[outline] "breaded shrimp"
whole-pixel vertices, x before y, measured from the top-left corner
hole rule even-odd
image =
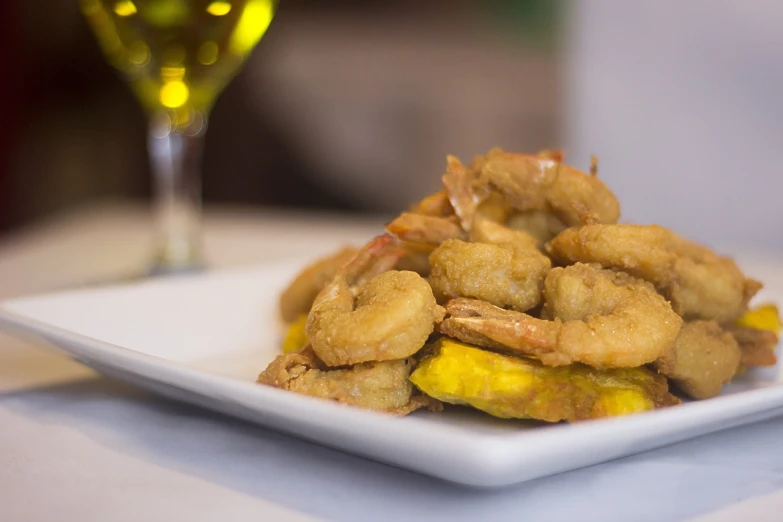
[[[562,163],[562,151],[543,151],[536,155],[509,153],[493,148],[487,155],[476,158],[470,168],[465,168],[455,157],[447,157],[447,168],[442,180],[453,209],[461,221],[463,230],[470,231],[477,216],[489,217],[503,224],[514,217],[513,228],[525,230],[545,241],[567,226],[575,226],[592,223],[616,223],[619,218],[619,204],[613,193],[594,175],[590,175]]]
[[[465,234],[458,223],[455,216],[443,217],[405,212],[386,225],[385,230],[400,240],[405,253],[399,262],[398,269],[414,271],[425,278],[430,274],[429,256],[434,249],[444,241],[448,239],[465,237]]]
[[[298,393],[331,400],[349,405],[376,410],[397,415],[405,415],[423,406],[435,411],[443,408],[438,401],[422,395],[414,394],[414,388],[408,379],[415,363],[412,358],[380,362],[366,362],[342,369],[329,369],[316,357],[312,349],[307,348],[301,352],[278,356],[258,377],[257,382],[263,384]]]
[[[352,247],[344,247],[338,251],[314,262],[301,271],[283,292],[280,297],[280,310],[283,320],[287,322],[292,322],[300,316],[308,313],[316,296],[334,277],[340,268],[356,254],[357,249]]]
[[[463,238],[465,235],[459,224],[454,220],[449,218],[404,212],[385,226],[386,231],[403,241],[427,245],[437,246],[447,239]]]
[[[706,247],[687,241],[668,229],[655,225],[589,225],[563,231],[547,245],[547,250],[554,259],[562,263],[584,262],[597,263],[607,268],[619,269],[651,282],[672,303],[673,309],[687,320],[697,319],[714,320],[720,323],[733,321],[745,311],[749,301],[761,287],[760,283],[745,277],[734,262],[730,258],[720,257]]]
[[[385,235],[377,238],[362,249],[353,260],[343,267],[334,280],[325,287],[315,300],[307,320],[306,333],[317,356],[329,366],[342,366],[368,361],[381,361],[406,358],[416,353],[424,344],[434,328],[434,324],[443,317],[443,309],[437,305],[428,282],[414,272],[400,271],[385,271],[394,265],[402,254],[391,236]]]
[[[770,331],[747,327],[733,325],[724,327],[724,329],[731,334],[737,343],[742,354],[739,373],[750,367],[763,366],[761,367],[774,366],[777,362],[775,350],[779,342],[778,336],[774,332]]]
[[[502,309],[485,302],[471,299],[454,299],[446,304],[447,317],[438,327],[439,332],[471,344],[539,358],[545,365],[558,366],[579,362],[598,368],[634,367],[652,362],[668,353],[678,335],[682,320],[650,285],[629,276],[581,264],[565,268],[553,268],[547,275],[544,288],[545,309],[552,320],[538,319],[523,313]]]
[[[504,196],[511,207],[516,211],[547,210],[556,216],[567,226],[575,226],[594,223],[614,223],[619,219],[620,211],[619,204],[613,193],[597,178],[549,157],[505,152],[499,149],[494,149],[474,163],[473,168],[477,173],[474,189],[479,197],[491,190],[497,190]]]
[[[399,264],[399,270],[411,270],[424,277],[428,277],[430,269],[428,257],[434,248],[447,239],[454,238],[461,238],[465,236],[444,189],[426,197],[412,206],[408,212],[404,212],[385,226],[385,231],[401,240],[405,253]]]
[[[471,233],[472,239],[486,242],[470,243],[459,240],[447,240],[430,255],[430,271],[429,281],[437,298],[442,301],[454,297],[469,297],[484,300],[501,307],[509,307],[518,311],[527,311],[540,303],[544,278],[551,265],[550,260],[537,249],[535,239],[522,232],[513,231],[502,226],[487,222],[476,226]]]
[[[487,219],[480,218],[475,221],[469,236],[470,241],[480,243],[504,244],[515,247],[536,251],[539,246],[539,241],[533,236],[522,230],[515,230]]]
[[[737,371],[741,358],[741,351],[732,335],[724,330],[714,321],[695,321],[684,324],[676,341],[673,350],[655,362],[656,369],[676,383],[679,389],[691,397],[697,399],[707,399],[719,394],[723,385],[731,380]]]
[[[445,217],[454,216],[454,211],[445,190],[441,190],[426,197],[409,208],[410,213],[439,217]]]
[[[549,212],[541,210],[531,210],[531,211],[511,213],[506,220],[505,225],[513,230],[517,230],[526,232],[537,240],[540,247],[567,228],[559,219]]]

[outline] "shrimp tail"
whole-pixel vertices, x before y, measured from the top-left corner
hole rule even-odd
[[[448,336],[473,344],[499,350],[526,355],[544,356],[553,354],[557,346],[558,334],[562,326],[561,320],[549,321],[541,320],[520,312],[502,309],[484,301],[465,298],[457,298],[449,301],[445,306],[447,318],[438,325],[438,331]],[[571,362],[566,356],[559,358],[550,358],[552,365],[567,364]]]
[[[362,286],[378,275],[394,268],[405,253],[398,239],[389,234],[383,234],[374,238],[358,251],[354,257],[343,266],[337,276],[343,278],[351,286]]]
[[[460,226],[449,218],[404,212],[385,226],[386,231],[401,240],[434,245],[438,245],[449,239],[460,238],[464,235]]]
[[[453,208],[455,213],[459,218],[463,229],[468,232],[471,230],[477,211],[477,204],[471,185],[471,176],[463,165],[456,157],[449,155],[447,158],[447,167],[445,172],[442,177],[442,182],[449,200]]]

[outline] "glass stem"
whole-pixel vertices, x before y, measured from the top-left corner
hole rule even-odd
[[[187,125],[177,125],[175,116],[165,112],[152,115],[149,129],[148,146],[154,182],[154,201],[157,224],[156,237],[156,250],[152,273],[166,273],[193,269],[200,267],[201,231],[201,155],[206,127],[206,116],[198,113],[188,118]]]

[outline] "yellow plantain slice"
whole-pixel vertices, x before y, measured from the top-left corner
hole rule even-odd
[[[599,370],[577,364],[558,367],[548,367],[535,360],[508,356],[484,350],[444,337],[435,342],[432,347],[433,355],[424,359],[411,375],[410,380],[426,395],[447,403],[472,406],[500,418],[538,419],[549,422],[573,421],[635,413],[677,404],[680,400],[669,393],[666,378],[645,368],[626,368]]]
[[[308,339],[305,331],[305,327],[307,319],[307,315],[305,314],[299,316],[295,321],[288,325],[283,343],[283,353],[287,354],[301,351],[308,343]]]
[[[736,321],[736,325],[738,326],[773,332],[776,336],[780,335],[781,327],[781,320],[777,306],[773,304],[764,304],[747,311]]]

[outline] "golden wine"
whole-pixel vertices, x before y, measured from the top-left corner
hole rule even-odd
[[[109,62],[127,76],[140,101],[150,113],[166,110],[171,115],[179,115],[179,125],[186,124],[194,110],[206,115],[217,96],[238,70],[244,59],[264,34],[273,17],[276,6],[276,0],[81,0],[81,7]]]

